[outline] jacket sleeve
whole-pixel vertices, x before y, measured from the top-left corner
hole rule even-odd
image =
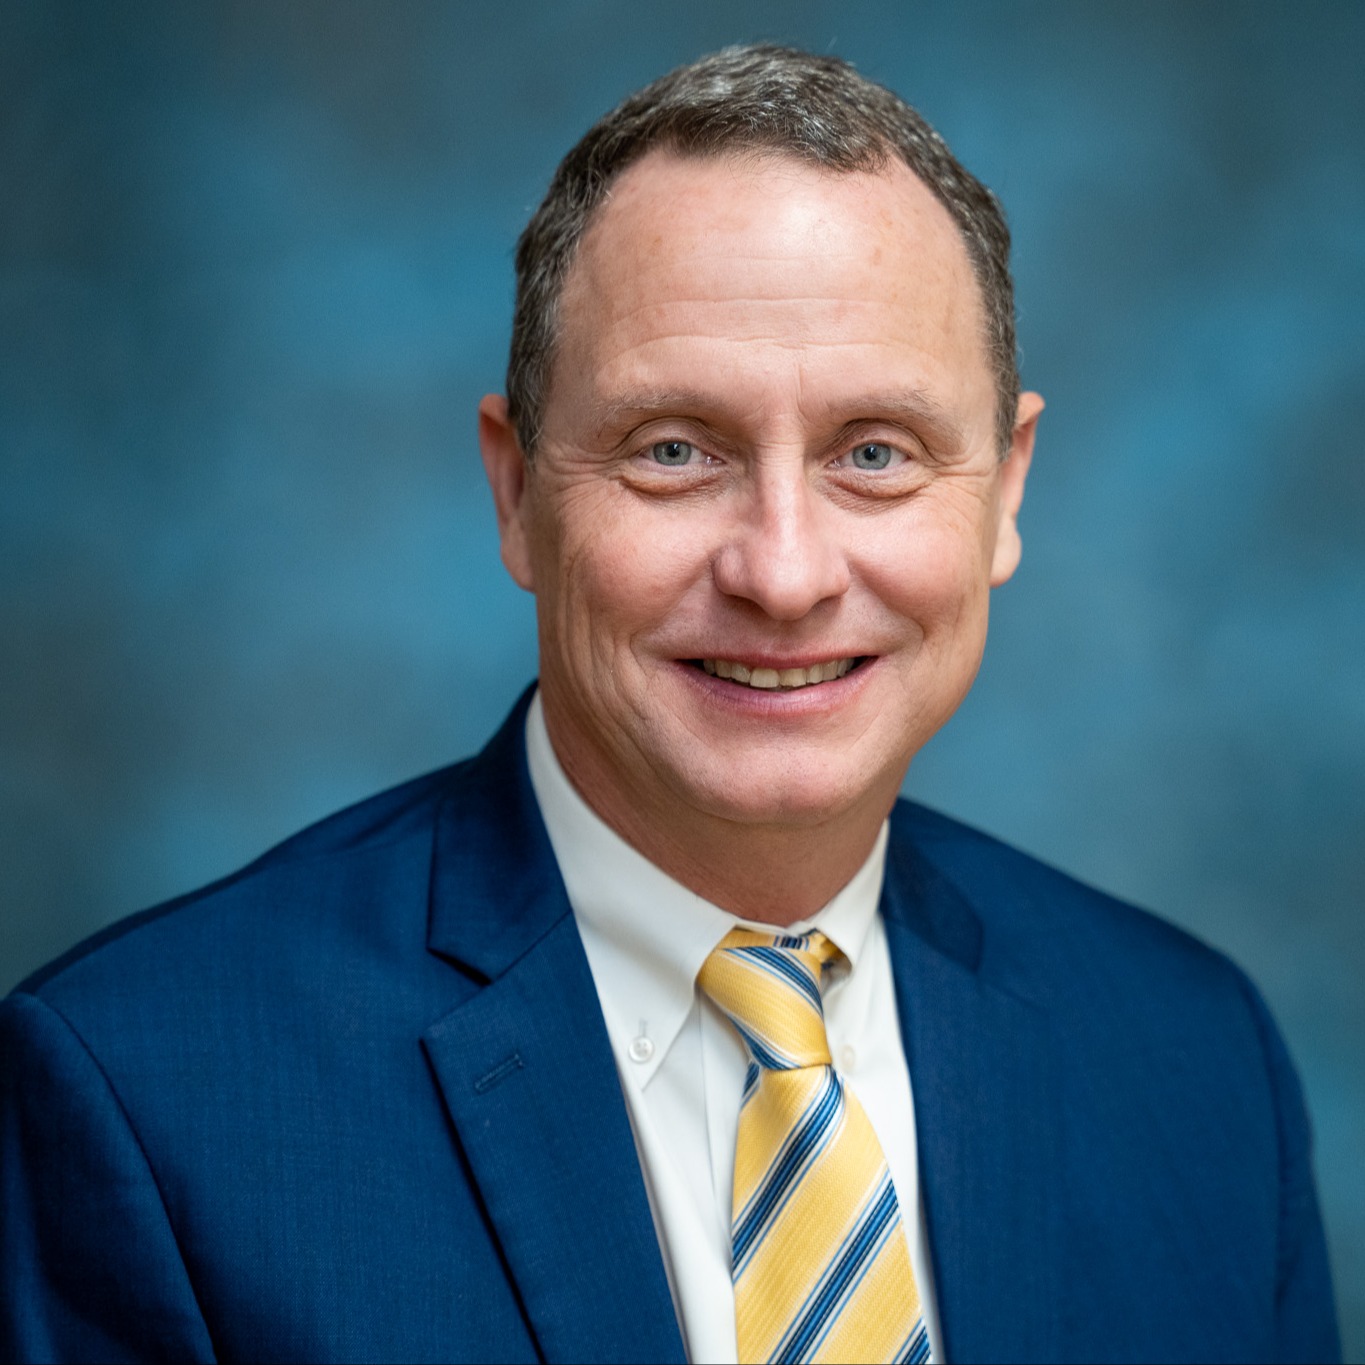
[[[101,1067],[65,1019],[35,996],[18,993],[0,1002],[0,1361],[212,1361],[214,1351],[155,1178],[134,1128]]]
[[[1311,1157],[1312,1137],[1299,1080],[1280,1033],[1254,985],[1243,979],[1264,1051],[1276,1108],[1279,1143],[1279,1232],[1276,1285],[1277,1360],[1285,1362],[1338,1362],[1341,1352],[1324,1231],[1316,1193]]]

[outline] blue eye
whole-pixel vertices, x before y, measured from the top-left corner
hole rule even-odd
[[[655,462],[664,466],[674,467],[687,465],[697,452],[695,447],[688,442],[675,440],[655,443],[652,447],[651,454]]]
[[[853,448],[850,454],[851,462],[854,467],[862,470],[877,471],[885,469],[889,466],[895,453],[891,446],[881,443],[864,443]]]

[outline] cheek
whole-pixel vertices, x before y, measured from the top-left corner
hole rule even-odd
[[[926,641],[941,646],[948,643],[945,636],[964,626],[971,635],[984,628],[985,607],[988,599],[987,573],[980,531],[974,522],[934,516],[910,517],[891,534],[878,537],[874,553],[861,555],[861,576],[882,604],[917,627]]]
[[[683,509],[652,509],[626,492],[607,497],[595,497],[562,506],[553,537],[545,537],[545,562],[537,565],[538,580],[550,586],[544,601],[562,641],[572,641],[571,649],[601,658],[623,642],[659,626],[672,617],[680,602],[706,572],[705,538]]]

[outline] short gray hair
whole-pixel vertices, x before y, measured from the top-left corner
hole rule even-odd
[[[698,158],[738,152],[771,152],[842,172],[876,171],[898,156],[946,208],[962,236],[983,298],[988,356],[997,386],[997,439],[1002,456],[1008,449],[1019,395],[1009,231],[997,198],[957,161],[940,135],[911,107],[890,90],[861,76],[848,62],[771,44],[730,47],[678,68],[635,93],[598,121],[560,162],[544,200],[519,238],[516,255],[516,300],[507,377],[509,413],[528,458],[539,441],[558,332],[558,311],[564,284],[581,238],[617,176],[649,152],[659,148]]]

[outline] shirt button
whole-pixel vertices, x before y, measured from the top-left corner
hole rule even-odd
[[[651,1039],[642,1035],[632,1040],[628,1048],[628,1055],[633,1062],[641,1064],[648,1062],[654,1054],[654,1045]]]
[[[857,1062],[856,1050],[850,1045],[845,1045],[840,1051],[840,1063],[842,1071],[850,1073],[855,1070]]]

